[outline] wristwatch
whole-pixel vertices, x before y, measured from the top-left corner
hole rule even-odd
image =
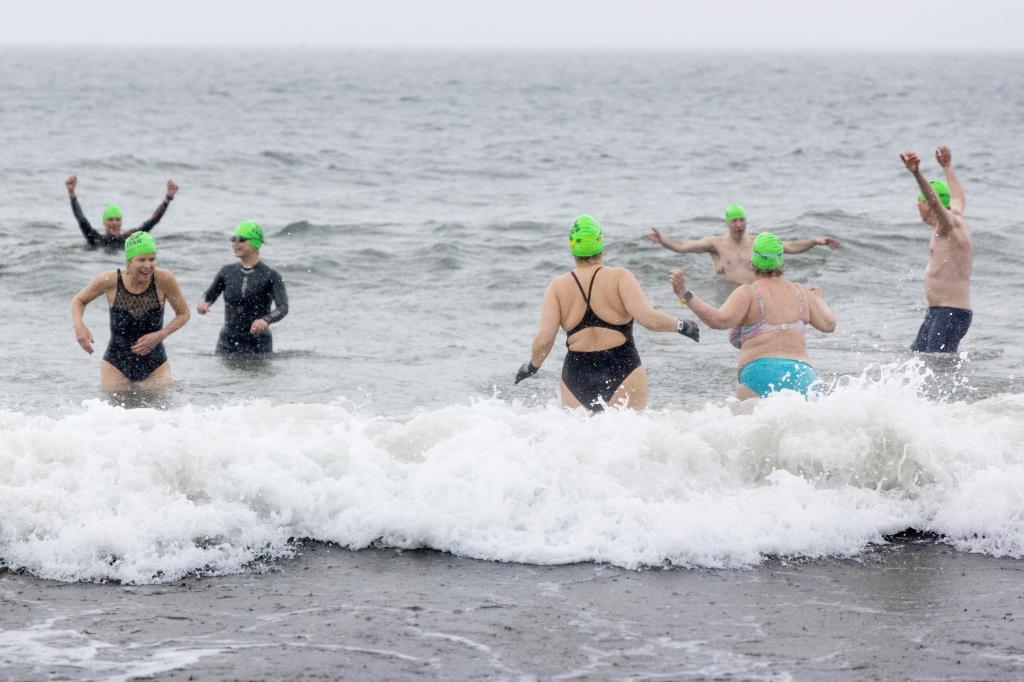
[[[688,289],[684,291],[682,296],[679,300],[682,305],[688,305],[694,296],[693,292]]]

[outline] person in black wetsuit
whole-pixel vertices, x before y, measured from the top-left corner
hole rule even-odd
[[[167,183],[167,192],[164,200],[149,219],[133,230],[126,232],[122,232],[122,211],[116,204],[109,204],[103,212],[103,221],[105,230],[102,235],[92,227],[81,208],[76,196],[77,176],[70,176],[65,183],[71,202],[72,211],[87,242],[91,246],[98,246],[111,249],[118,249],[123,248],[126,238],[135,232],[151,230],[160,221],[178,190],[178,186],[170,179]]]
[[[187,303],[173,274],[155,267],[156,247],[154,238],[147,232],[136,232],[125,241],[125,269],[101,273],[72,299],[72,315],[76,340],[85,351],[92,354],[94,338],[82,320],[86,304],[106,293],[110,311],[110,339],[101,364],[101,386],[110,393],[158,389],[170,383],[170,367],[162,341],[186,323],[190,317]],[[169,302],[175,313],[173,320],[165,327],[163,323],[164,302]]]
[[[604,245],[601,227],[590,215],[581,215],[574,223],[569,234],[569,245],[577,265],[572,271],[554,278],[547,287],[542,304],[540,328],[533,342],[531,359],[520,368],[515,383],[535,374],[551,350],[560,325],[567,333],[567,352],[563,365],[560,387],[563,404],[568,407],[584,406],[593,411],[603,410],[605,406],[624,403],[630,409],[643,410],[647,402],[647,376],[633,341],[632,328],[634,319],[650,331],[679,333],[699,342],[699,328],[695,322],[678,320],[652,307],[634,275],[625,268],[604,267],[602,263]]]
[[[262,228],[255,221],[244,221],[236,229],[231,241],[234,253],[239,262],[223,266],[205,293],[197,308],[199,314],[205,315],[214,301],[223,293],[225,301],[225,322],[219,336],[216,352],[220,354],[243,354],[268,353],[272,351],[272,335],[268,326],[283,319],[288,314],[288,302],[286,288],[279,273],[261,261],[259,251],[265,240]],[[271,311],[271,302],[275,307]]]

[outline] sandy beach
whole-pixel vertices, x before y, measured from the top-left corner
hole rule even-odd
[[[64,584],[8,573],[0,577],[0,659],[6,680],[80,679],[245,680],[268,679],[688,679],[1013,680],[1024,676],[1024,563],[957,552],[930,539],[903,539],[853,560],[773,561],[752,570],[625,570],[603,565],[538,566],[475,561],[437,552],[374,550],[356,552],[321,544],[302,545],[296,557],[247,574],[189,579],[162,585]]]

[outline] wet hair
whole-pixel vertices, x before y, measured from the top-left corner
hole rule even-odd
[[[779,268],[764,270],[755,268],[755,273],[757,277],[781,277],[784,272],[784,268]]]
[[[573,256],[577,264],[588,264],[599,261],[603,255],[603,250],[602,252],[592,256],[584,257]]]

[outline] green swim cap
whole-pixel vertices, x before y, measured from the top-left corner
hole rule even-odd
[[[602,253],[604,246],[601,226],[592,216],[584,214],[579,216],[574,222],[569,232],[569,245],[574,256],[582,258],[593,256]]]
[[[125,260],[129,261],[136,256],[149,253],[156,253],[156,245],[155,240],[147,231],[138,231],[130,234],[125,241]]]
[[[246,220],[239,224],[235,231],[235,235],[243,238],[250,242],[255,249],[259,250],[264,242],[264,234],[262,228],[257,222],[250,220]]]
[[[111,218],[123,218],[122,212],[119,206],[115,204],[109,204],[106,208],[103,213],[103,220],[105,221]]]
[[[950,190],[947,184],[941,180],[933,180],[930,183],[937,196],[944,207],[949,208],[951,199]],[[919,193],[918,197],[920,201],[926,201],[925,197],[923,193]]]
[[[784,247],[780,239],[775,234],[768,232],[761,232],[755,239],[751,257],[751,263],[755,269],[764,270],[769,270],[782,268]]]
[[[730,221],[740,218],[745,218],[745,210],[737,203],[732,203],[727,208],[725,214],[725,220]]]

